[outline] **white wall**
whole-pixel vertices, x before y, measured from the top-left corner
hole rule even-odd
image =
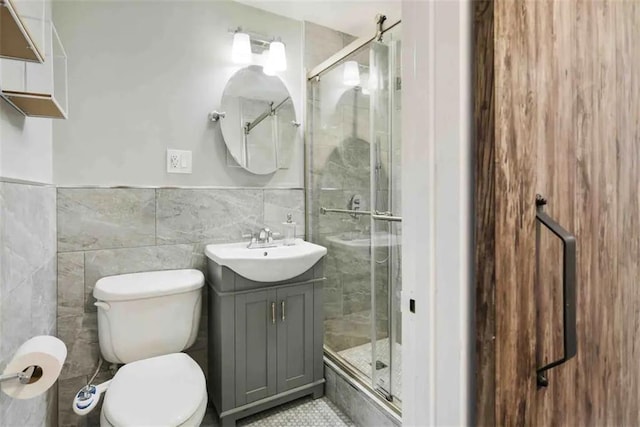
[[[403,68],[403,143],[402,150],[403,274],[402,321],[403,329],[403,426],[457,426],[471,424],[471,358],[473,354],[471,343],[471,229],[471,100],[470,1],[437,0],[433,1],[403,1]],[[415,313],[408,312],[410,298],[416,301]]]
[[[0,177],[26,180],[47,183],[52,183],[52,132],[51,119],[33,118],[26,118],[4,101],[0,101]]]
[[[227,80],[239,67],[230,63],[232,36],[227,30],[240,26],[249,31],[282,38],[287,48],[288,70],[281,76],[293,97],[299,121],[303,121],[302,112],[302,23],[230,1],[128,2],[119,1],[99,2],[55,1],[54,20],[68,55],[69,85],[69,120],[54,123],[54,178],[57,185],[112,185],[265,186],[303,187],[303,148],[301,139],[290,168],[265,177],[250,174],[238,168],[227,168],[224,144],[218,125],[207,121],[207,113],[220,107],[221,95]],[[166,148],[193,150],[193,175],[166,174]]]
[[[52,183],[52,129],[51,119],[25,117],[3,100],[0,100],[0,177],[18,179],[46,183]],[[3,80],[2,70],[7,71],[7,67],[23,69],[20,65],[24,62],[2,59],[0,65],[0,87],[6,87],[8,76]],[[45,4],[45,18],[51,17],[51,3],[47,0]],[[34,70],[45,67],[45,65],[36,64],[30,65]],[[20,1],[19,6],[30,5],[25,1]]]

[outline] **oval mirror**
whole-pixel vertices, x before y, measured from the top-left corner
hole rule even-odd
[[[265,75],[262,68],[258,66],[249,66],[236,72],[226,84],[222,98],[221,109],[227,114],[220,120],[222,133],[227,149],[237,163],[246,170],[255,174],[270,174],[279,169],[288,167],[299,132],[293,103],[287,88],[279,77]]]

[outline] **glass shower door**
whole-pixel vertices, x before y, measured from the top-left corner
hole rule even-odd
[[[400,138],[399,113],[400,89],[398,52],[400,42],[392,41],[385,43],[373,42],[370,51],[370,74],[369,78],[370,96],[370,138],[372,146],[370,152],[370,170],[372,213],[370,221],[371,235],[371,291],[373,312],[372,335],[372,377],[374,388],[386,398],[400,406],[400,371],[400,341],[401,331],[399,310],[400,306],[401,273],[400,269],[401,255],[401,222],[394,220],[401,215],[399,194]]]
[[[325,324],[325,353],[348,373],[392,404],[393,410],[399,410],[401,402],[400,389],[400,344],[401,328],[399,311],[401,246],[401,222],[388,220],[392,216],[400,217],[400,125],[399,43],[388,33],[385,42],[372,42],[322,72],[319,77],[309,81],[307,176],[308,181],[307,208],[308,239],[328,248],[325,260],[324,304]]]

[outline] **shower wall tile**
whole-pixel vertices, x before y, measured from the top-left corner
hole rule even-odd
[[[155,189],[83,189],[65,188],[58,190],[58,248],[60,252],[70,251],[104,249],[150,245],[155,245]]]
[[[342,33],[327,27],[322,26],[305,20],[304,26],[305,36],[305,50],[304,65],[309,70],[326,60],[345,46],[345,41]]]
[[[0,182],[0,369],[12,358],[18,347],[33,336],[45,334],[55,334],[56,324],[56,220],[56,192],[54,187]],[[0,392],[0,425],[46,425],[55,420],[56,394],[51,388],[47,393],[30,400],[12,399]]]
[[[226,242],[243,240],[242,235],[252,230],[260,229],[263,222],[263,190],[192,189],[159,189],[157,193],[157,238],[158,244],[192,243],[203,242]]]
[[[67,252],[58,254],[58,283],[57,287],[58,313],[59,316],[64,316],[72,314],[80,314],[83,312],[85,287],[84,286],[84,252]]]
[[[95,300],[92,295],[93,289],[98,279],[107,276],[147,271],[191,268],[193,255],[193,245],[187,244],[175,245],[155,246],[91,251],[85,252],[85,312],[96,311],[94,304]]]
[[[270,189],[264,191],[264,224],[275,232],[284,233],[282,223],[286,221],[287,214],[291,212],[293,220],[296,224],[296,236],[304,238],[305,232],[305,197],[304,190],[286,189]]]

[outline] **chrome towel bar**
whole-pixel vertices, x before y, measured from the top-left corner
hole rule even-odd
[[[371,216],[373,219],[378,220],[394,222],[402,222],[402,217],[398,216],[394,216],[391,212],[369,211],[358,210],[340,209],[329,208],[321,207],[319,212],[324,215],[328,213],[339,213],[353,215],[364,215]]]

